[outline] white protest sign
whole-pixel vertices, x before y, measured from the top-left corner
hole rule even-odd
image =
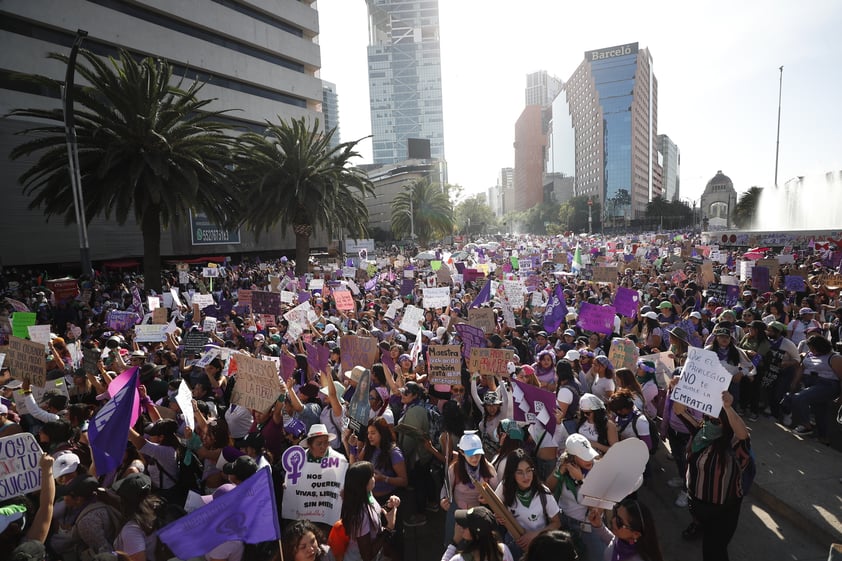
[[[174,305],[180,307],[182,304],[179,297],[179,289],[177,288],[171,288],[170,291]]]
[[[508,281],[503,281],[504,291],[507,299],[513,308],[523,308],[524,296],[527,293],[524,282],[520,280],[514,280]]]
[[[423,309],[411,305],[407,305],[398,329],[414,334],[418,331],[419,326],[423,323],[424,313]]]
[[[688,355],[682,371],[681,378],[673,391],[672,399],[676,402],[703,413],[711,417],[718,417],[722,406],[722,392],[728,389],[732,376],[720,363],[716,352],[693,347],[689,347]]]
[[[39,463],[43,452],[35,436],[28,432],[24,432],[11,436],[0,438],[0,502],[39,490],[41,486],[41,469]]]
[[[33,325],[27,327],[30,340],[34,342],[42,343],[47,348],[51,339],[50,335],[51,325]]]
[[[672,373],[675,368],[674,355],[669,352],[662,352],[648,355],[640,356],[640,360],[651,361],[655,364],[656,370],[656,375],[666,384],[672,377]]]
[[[3,364],[4,363],[6,354],[4,353],[0,353],[0,368],[2,368]]]
[[[743,281],[750,280],[752,277],[752,271],[754,267],[754,261],[740,261],[739,266],[740,280]]]
[[[360,294],[360,290],[359,287],[354,280],[349,280],[345,281],[347,285],[355,296]]]
[[[385,317],[394,320],[397,310],[403,307],[403,302],[399,300],[393,300],[389,305],[385,313]]]
[[[199,305],[200,310],[206,307],[215,305],[215,303],[212,294],[206,294],[194,293],[192,299],[192,303]]]
[[[307,302],[302,303],[288,311],[288,312],[284,314],[284,318],[290,323],[290,325],[294,323],[303,329],[308,327],[309,317],[309,313],[313,310],[308,300]]]
[[[730,275],[720,275],[720,284],[727,285],[738,286],[739,284],[737,277]]]
[[[281,294],[281,302],[283,303],[292,304],[297,294],[291,291],[282,290],[280,294]]]
[[[324,288],[324,279],[315,279],[315,278],[309,281],[308,288],[309,291],[315,291],[322,292]]]
[[[450,304],[450,291],[449,287],[443,287],[439,288],[423,288],[423,302],[424,308],[447,308]]]
[[[164,330],[166,334],[171,334],[175,333],[175,331],[179,329],[177,325],[176,324],[176,319],[174,316],[173,319],[166,325],[165,330]]]
[[[179,271],[178,274],[179,280],[179,284],[186,284],[190,282],[190,277],[188,272],[183,271]]]
[[[148,307],[150,312],[160,307],[161,307],[161,299],[156,296],[148,296],[147,299],[148,303]]]
[[[170,309],[174,307],[173,305],[174,301],[173,297],[171,293],[163,293],[161,296],[161,302],[164,307]]]
[[[325,458],[318,462],[307,462],[306,452],[301,446],[292,446],[285,451],[280,461],[286,470],[282,511],[282,517],[292,519],[305,519],[315,522],[332,525],[340,519],[342,503],[340,493],[348,466],[347,460],[342,456]]]
[[[135,342],[162,342],[166,340],[166,325],[154,324],[135,325]]]
[[[203,323],[202,332],[208,333],[215,332],[217,325],[217,318],[211,317],[207,317],[203,319]]]
[[[202,276],[208,278],[215,278],[219,277],[219,269],[215,267],[206,267],[202,269]]]
[[[594,463],[594,467],[588,474],[578,492],[579,501],[582,505],[595,507],[603,509],[610,509],[640,487],[643,482],[643,472],[649,459],[649,451],[647,445],[641,440],[637,438],[629,438],[618,442],[610,447],[602,459]]]
[[[36,403],[41,403],[46,392],[54,389],[69,399],[69,393],[64,378],[60,378],[55,380],[47,380],[44,386],[31,386],[32,395]],[[22,389],[19,389],[14,392],[13,397],[16,405],[17,411],[21,416],[29,413],[25,403],[25,395]]]
[[[194,414],[192,406],[192,394],[190,389],[184,379],[182,379],[179,386],[175,399],[182,412],[186,426],[193,430],[195,427],[195,423]]]
[[[203,355],[201,357],[194,365],[198,368],[203,368],[207,366],[219,353],[219,347],[215,348],[212,348]]]

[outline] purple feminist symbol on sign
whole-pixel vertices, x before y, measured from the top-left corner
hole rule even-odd
[[[302,468],[306,460],[306,451],[300,446],[292,446],[285,451],[281,458],[282,465],[286,471],[288,478],[293,485],[297,483],[297,481],[302,475]]]

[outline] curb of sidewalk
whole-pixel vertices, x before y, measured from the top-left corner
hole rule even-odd
[[[821,543],[828,544],[836,543],[842,540],[842,536],[829,531],[822,527],[817,525],[791,505],[776,496],[755,480],[750,490],[749,495],[757,500],[776,514],[785,518],[798,529]]]

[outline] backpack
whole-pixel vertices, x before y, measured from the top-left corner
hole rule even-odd
[[[428,420],[428,434],[430,439],[434,446],[438,446],[440,436],[443,430],[443,422],[441,413],[437,407],[433,404],[425,401],[422,406],[426,409]]]
[[[652,445],[649,451],[650,455],[654,455],[660,446],[661,441],[660,436],[659,428],[656,422],[643,414],[639,411],[635,410],[633,414],[634,418],[630,424],[636,437],[640,438],[636,425],[638,417],[645,416],[649,426],[650,438]]]
[[[153,458],[150,460],[155,463],[159,470],[161,481],[158,483],[163,483],[163,474],[176,482],[172,488],[165,490],[158,484],[162,494],[171,502],[183,505],[187,497],[189,491],[194,491],[201,494],[203,486],[202,482],[203,470],[202,461],[191,451],[185,448],[182,453],[177,453],[177,473],[175,476],[167,471],[164,467]],[[189,463],[186,461],[189,456]]]
[[[330,549],[337,561],[343,561],[344,556],[350,542],[350,538],[345,529],[342,521],[340,518],[331,528],[327,541]]]

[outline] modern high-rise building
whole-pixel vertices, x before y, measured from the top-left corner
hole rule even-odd
[[[219,119],[242,130],[264,131],[266,120],[301,118],[324,121],[322,82],[318,76],[320,60],[318,12],[312,0],[178,2],[97,0],[54,1],[4,0],[0,4],[0,44],[4,45],[0,59],[0,116],[18,108],[60,109],[61,92],[18,79],[18,73],[35,73],[63,81],[67,66],[46,56],[52,52],[68,54],[78,28],[89,32],[81,46],[100,56],[118,56],[121,48],[136,56],[151,56],[169,61],[175,77],[206,82],[199,96],[214,99],[207,110],[231,110]],[[17,178],[37,160],[37,156],[8,161],[8,153],[26,138],[15,134],[43,123],[16,117],[0,117],[0,184],[4,185],[2,239],[0,249],[4,265],[76,262],[80,258],[76,225],[65,226],[61,217],[54,217],[45,225],[42,211],[28,209],[31,198],[23,195]],[[231,243],[214,243],[191,237],[192,221],[186,218],[161,234],[161,256],[217,255],[253,251],[274,251],[295,246],[292,233],[276,227],[258,240],[244,232],[230,237]],[[92,259],[98,263],[111,259],[127,260],[144,254],[139,226],[131,219],[123,226],[99,216],[87,227]],[[314,248],[328,245],[323,232],[317,232]],[[12,242],[14,232],[27,234]],[[77,72],[77,84],[83,82]]]
[[[498,178],[497,185],[499,190],[501,203],[499,212],[501,216],[514,211],[515,207],[515,171],[513,167],[501,168]]]
[[[662,196],[665,200],[672,201],[680,200],[680,151],[677,145],[665,134],[657,135],[658,149],[661,156],[661,160],[663,183]]]
[[[525,92],[525,105],[535,105],[546,106],[550,104],[563,87],[563,81],[556,77],[551,75],[545,70],[541,70],[527,75],[527,86]]]
[[[657,81],[653,72],[651,55],[647,48],[639,49],[638,42],[585,52],[584,60],[565,84],[562,102],[553,104],[554,120],[564,120],[557,112],[567,110],[572,118],[574,140],[576,196],[590,196],[601,203],[606,218],[613,222],[643,217],[648,202],[661,193],[658,169],[657,132]]]
[[[366,0],[369,14],[369,31],[368,64],[373,153],[373,162],[381,164],[397,163],[409,158],[407,139],[429,139],[431,159],[441,161],[445,160],[444,141],[438,0]]]
[[[322,108],[324,127],[326,131],[336,128],[335,133],[331,139],[330,146],[334,147],[338,146],[341,142],[339,123],[339,111],[338,96],[335,84],[322,79],[322,87],[323,97]]]
[[[545,120],[545,114],[549,116],[549,109],[538,105],[529,105],[524,108],[515,125],[514,159],[515,163],[514,172],[514,204],[512,210],[519,212],[527,210],[544,202],[544,180],[545,158],[547,142]]]

